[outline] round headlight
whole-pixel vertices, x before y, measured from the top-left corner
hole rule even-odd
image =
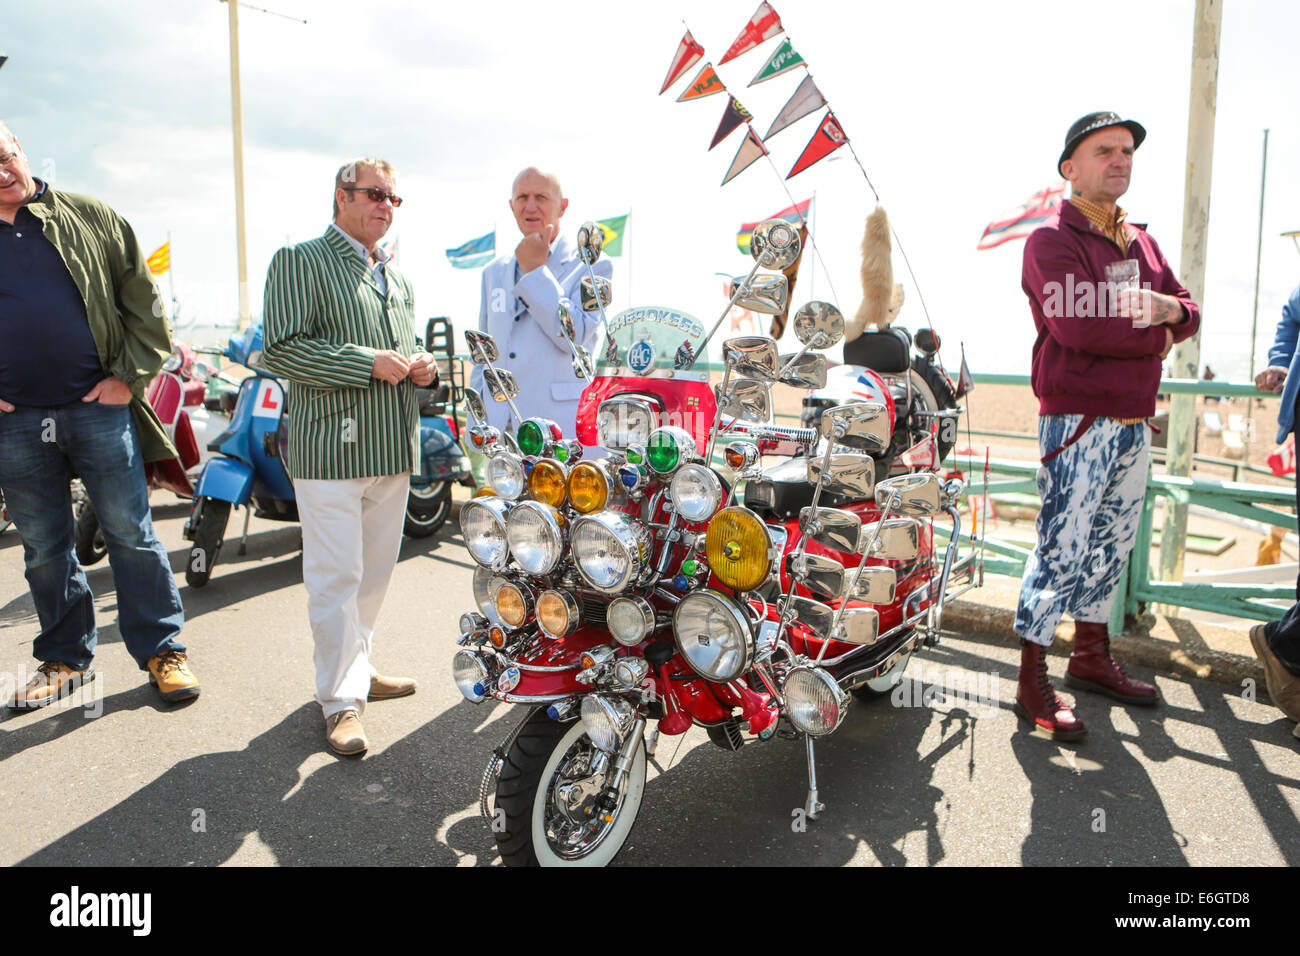
[[[541,459],[534,464],[529,474],[527,484],[532,498],[553,508],[559,508],[565,503],[567,492],[567,477],[564,467],[556,461],[549,459]]]
[[[729,682],[749,670],[752,658],[751,629],[743,611],[727,595],[711,590],[699,590],[686,595],[676,607],[673,616],[674,637],[679,650],[695,672],[712,681]]]
[[[785,714],[797,730],[815,736],[828,734],[838,727],[847,712],[848,696],[829,673],[820,667],[798,666],[791,670],[786,680],[782,691],[786,702]]]
[[[638,580],[651,557],[652,538],[650,532],[629,516],[607,511],[591,514],[573,520],[570,537],[571,552],[580,575],[595,589],[608,593],[617,593]]]
[[[512,509],[507,520],[507,543],[516,562],[527,572],[534,575],[547,575],[557,566],[563,554],[565,518],[549,505],[534,501],[520,503]]]
[[[674,426],[665,426],[652,432],[646,445],[646,459],[650,468],[660,474],[670,474],[684,461],[695,456],[697,452],[693,438],[684,429]]]
[[[459,691],[471,702],[480,702],[486,697],[489,683],[489,671],[485,663],[477,653],[464,649],[459,649],[453,657],[452,672],[453,679]]]
[[[528,620],[533,604],[532,596],[527,588],[519,584],[506,581],[497,587],[495,593],[495,603],[502,622],[512,628],[522,627]]]
[[[630,704],[620,698],[608,697],[593,694],[584,698],[581,707],[581,717],[584,729],[594,745],[605,753],[612,753],[618,750],[634,720],[634,711]]]
[[[549,637],[556,639],[566,636],[576,627],[580,618],[579,608],[575,599],[567,592],[556,590],[546,590],[538,598],[536,606],[537,619],[540,629]]]
[[[706,536],[706,551],[712,571],[726,585],[739,591],[751,590],[759,586],[767,577],[771,569],[771,561],[769,555],[770,541],[765,524],[752,511],[736,505],[718,512],[709,523]]]
[[[642,642],[655,627],[655,617],[653,607],[642,597],[620,597],[609,605],[606,612],[607,626],[611,634],[618,643],[627,646],[634,646]]]
[[[506,520],[510,505],[501,498],[487,497],[471,500],[462,506],[459,521],[464,542],[471,555],[478,564],[494,570],[501,570],[510,559],[506,533]]]
[[[501,497],[513,500],[521,494],[525,486],[523,468],[519,458],[509,453],[502,452],[491,456],[486,464],[486,481]]]
[[[716,474],[704,464],[689,464],[681,467],[673,477],[670,486],[670,496],[679,515],[690,524],[707,520],[716,512],[722,501],[722,485]]]
[[[568,476],[568,498],[574,509],[581,514],[589,514],[603,509],[609,500],[610,479],[602,466],[594,462],[583,462],[574,467]]]

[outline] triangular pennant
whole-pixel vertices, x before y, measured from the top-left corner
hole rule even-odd
[[[694,80],[686,87],[681,95],[677,99],[678,103],[701,98],[725,91],[725,87],[711,64],[706,63]]]
[[[772,55],[747,86],[750,87],[775,77],[806,63],[803,59],[794,49],[787,38]]]
[[[766,40],[782,32],[782,26],[779,17],[766,0],[763,1],[719,62],[719,66],[747,52]]]
[[[972,391],[975,387],[975,383],[972,375],[969,369],[964,351],[964,342],[962,348],[962,357],[955,396],[960,398]]]
[[[765,141],[803,117],[826,105],[824,98],[816,86],[810,74],[800,84],[775,119],[767,133],[763,138]]]
[[[660,96],[687,71],[691,66],[702,58],[704,53],[703,47],[696,42],[689,30],[685,34],[674,56],[660,92]]]
[[[786,178],[789,179],[803,171],[846,143],[847,138],[833,113],[828,110],[825,117]]]
[[[729,102],[709,148],[711,150],[715,147],[734,131],[738,126],[752,118],[750,113],[733,96],[729,96]]]
[[[767,150],[751,127],[742,142],[721,184],[724,185],[739,174],[761,156],[767,154]]]

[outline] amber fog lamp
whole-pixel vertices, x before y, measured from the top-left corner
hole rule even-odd
[[[530,601],[524,590],[517,584],[509,583],[501,586],[496,593],[496,608],[503,622],[511,628],[517,628],[523,626],[528,617]]]
[[[709,523],[706,535],[706,551],[711,569],[724,584],[738,591],[747,591],[758,587],[767,577],[771,569],[769,550],[770,541],[765,525],[754,513],[743,507],[731,507],[718,512]]]
[[[598,511],[605,507],[609,497],[609,480],[603,469],[593,462],[584,462],[574,467],[568,478],[568,498],[574,509],[582,515]]]
[[[497,497],[498,495],[497,491],[491,487],[485,485],[474,492],[472,498],[491,497]]]
[[[576,600],[566,592],[555,590],[546,590],[537,599],[537,616],[539,627],[549,637],[557,639],[565,636],[575,628],[580,618],[580,613]]]
[[[551,459],[542,459],[535,463],[528,477],[528,490],[533,499],[558,509],[564,504],[567,496],[566,481],[567,477],[563,466]]]
[[[494,625],[489,632],[489,640],[495,647],[500,648],[504,647],[507,639],[507,635],[503,628],[498,625]]]

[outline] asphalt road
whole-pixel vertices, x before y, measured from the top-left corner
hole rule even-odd
[[[185,505],[159,492],[153,501],[159,534],[172,556],[189,618],[183,636],[204,691],[198,701],[174,707],[162,703],[121,647],[108,562],[90,570],[100,625],[97,683],[46,711],[0,717],[0,864],[189,865],[493,865],[499,863],[490,830],[478,814],[478,785],[489,754],[522,714],[515,707],[464,702],[449,677],[458,615],[470,607],[471,562],[452,522],[435,539],[406,539],[376,637],[375,663],[384,672],[416,676],[421,690],[411,698],[369,705],[363,719],[373,747],[364,759],[338,759],[325,749],[321,715],[313,700],[311,652],[296,526],[253,520],[246,556],[229,540],[207,588],[191,591],[183,581]],[[999,865],[1145,864],[1163,866],[1300,865],[1300,744],[1279,711],[1220,684],[1156,675],[1164,703],[1152,712],[1084,694],[1079,706],[1091,734],[1078,746],[1061,746],[1025,732],[1012,711],[1017,653],[1010,645],[953,632],[913,660],[899,699],[854,704],[842,728],[817,746],[823,816],[800,827],[807,773],[801,744],[783,739],[723,752],[698,730],[661,740],[652,764],[641,816],[618,863],[629,864]],[[37,625],[22,573],[22,547],[13,529],[0,536],[0,680],[25,678]],[[960,675],[961,699],[928,700],[924,690]]]

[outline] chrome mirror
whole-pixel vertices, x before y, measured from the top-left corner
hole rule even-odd
[[[782,270],[793,264],[800,254],[801,246],[798,229],[795,225],[780,219],[770,219],[762,222],[752,231],[750,243],[750,252],[754,259],[764,268],[775,270]]]
[[[874,608],[851,608],[843,612],[834,638],[842,642],[859,645],[870,645],[876,642],[879,632],[879,614]]]
[[[747,280],[743,277],[736,277],[735,283],[745,283],[742,294],[736,299],[735,305],[763,314],[774,315],[782,314],[787,310],[789,297],[788,282],[784,275],[774,274],[772,275],[757,275]]]
[[[863,527],[860,517],[853,512],[828,508],[814,509],[810,506],[800,510],[799,526],[802,532],[814,542],[831,550],[852,553],[858,550]]]
[[[798,388],[819,389],[826,386],[828,365],[826,356],[822,354],[804,353],[799,355],[784,355],[779,358],[780,368],[779,382]]]
[[[853,453],[835,453],[830,456],[829,468],[823,473],[824,455],[809,459],[807,476],[811,485],[823,480],[825,474],[824,487],[829,491],[855,498],[868,498],[875,487],[875,461],[870,456]]]
[[[872,566],[861,568],[850,598],[873,604],[890,604],[895,600],[897,575],[893,567]]]
[[[839,562],[829,557],[805,553],[792,555],[789,562],[789,573],[810,591],[817,595],[829,599],[836,599],[843,593],[845,574],[845,569]]]
[[[828,635],[834,620],[835,613],[833,609],[821,602],[803,596],[793,595],[785,606],[783,617],[788,622],[797,623],[811,631],[813,635],[823,640]]]
[[[519,395],[518,383],[512,373],[501,369],[492,368],[489,374],[485,375],[485,380],[488,385],[491,396],[495,402],[508,402]]]
[[[839,309],[832,304],[822,301],[810,301],[797,310],[791,320],[796,337],[802,344],[818,349],[830,348],[840,341],[844,334],[844,318]]]
[[[723,362],[729,366],[735,375],[768,383],[776,381],[779,361],[776,342],[771,338],[763,336],[741,336],[723,341]]]
[[[577,235],[577,246],[583,262],[589,264],[594,264],[601,254],[605,237],[604,229],[597,223],[593,221],[588,221],[579,228]]]
[[[581,304],[583,312],[596,312],[600,306],[609,307],[612,302],[612,285],[610,279],[600,276],[595,276],[595,284],[593,288],[592,277],[587,276],[580,279],[581,297]],[[599,290],[599,300],[597,294],[595,290]]]
[[[877,504],[882,510],[890,513],[915,516],[930,516],[941,512],[940,483],[936,474],[926,472],[902,475],[884,480],[875,490]]]
[[[464,333],[472,362],[476,365],[490,365],[499,358],[499,351],[494,340],[489,334],[476,330],[467,330]]]
[[[891,432],[888,412],[883,404],[867,402],[857,402],[828,409],[823,412],[820,427],[821,435],[833,444],[846,446],[869,452],[882,451],[889,447]]]
[[[750,379],[739,379],[730,386],[721,403],[721,413],[746,421],[764,423],[770,422],[772,410],[770,384]]]
[[[472,387],[465,386],[462,391],[463,398],[468,409],[471,414],[476,420],[486,423],[487,418],[486,411],[482,396],[478,390]]]
[[[859,550],[875,537],[875,543],[871,552],[872,556],[890,560],[906,561],[913,560],[919,555],[920,545],[920,524],[912,518],[903,517],[886,519],[863,526]]]
[[[561,333],[569,343],[574,344],[577,340],[576,331],[568,305],[566,304],[567,300],[561,300],[558,306],[557,313],[558,323],[560,327]]]

